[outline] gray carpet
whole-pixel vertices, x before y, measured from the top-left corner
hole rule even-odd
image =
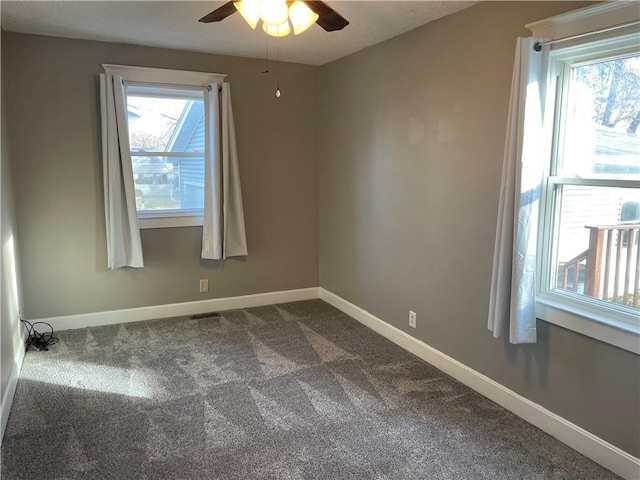
[[[605,479],[618,477],[502,408],[376,334],[320,300],[233,311],[206,318],[183,317],[60,332],[60,343],[47,352],[29,351],[25,357],[2,449],[2,479],[448,479]]]

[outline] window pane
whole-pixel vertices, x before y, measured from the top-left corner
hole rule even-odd
[[[128,89],[127,101],[130,144],[132,152],[140,151],[155,152],[204,152],[204,107],[201,93],[195,94],[201,98],[193,100],[194,94],[190,93],[187,98],[182,98],[177,90],[171,95],[171,90],[164,92],[163,96],[152,96],[143,94],[144,88],[139,87]]]
[[[640,179],[640,56],[634,56],[573,67],[571,70],[564,140],[558,176]]]
[[[202,209],[204,204],[204,157],[164,157],[132,156],[136,201],[136,206],[138,211]]]
[[[606,302],[612,302],[638,309],[640,305],[640,292],[639,249],[638,238],[640,234],[640,189],[564,185],[559,187],[561,194],[560,217],[556,237],[555,289],[568,291],[587,296]]]

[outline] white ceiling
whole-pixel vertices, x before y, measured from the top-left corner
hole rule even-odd
[[[0,4],[2,28],[7,31],[152,46],[264,59],[266,34],[260,30],[252,30],[237,13],[218,23],[203,24],[197,20],[226,2],[218,1],[13,1],[2,0]],[[315,65],[321,65],[345,56],[462,9],[478,2],[472,1],[359,1],[328,0],[328,4],[349,20],[350,24],[345,29],[335,32],[326,32],[316,25],[300,35],[276,39],[269,37],[271,56],[278,44],[280,60]]]

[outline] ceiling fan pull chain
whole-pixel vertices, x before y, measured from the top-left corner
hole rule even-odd
[[[270,73],[269,69],[268,52],[268,35],[265,40],[265,70],[262,72],[260,73],[268,74]]]
[[[280,68],[279,53],[279,45],[277,45],[277,55],[276,70],[277,82],[277,86],[275,94],[276,97],[279,98],[281,97],[281,92],[279,86],[279,72]]]

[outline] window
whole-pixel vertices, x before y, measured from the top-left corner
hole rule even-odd
[[[128,121],[131,153],[136,193],[136,203],[139,219],[171,216],[201,216],[203,210],[204,188],[204,104],[203,91],[189,90],[182,88],[156,88],[129,83],[126,88]]]
[[[640,45],[637,33],[551,50],[551,67],[557,78],[557,94],[554,129],[553,153],[543,190],[539,251],[539,309],[541,318],[578,330],[604,340],[617,334],[610,331],[603,336],[587,332],[609,327],[625,332],[638,332],[640,324],[640,218],[637,212],[640,201]],[[624,347],[624,342],[639,340],[636,338],[610,342]]]
[[[222,83],[224,75],[111,65],[103,65],[106,73],[121,75],[125,80],[127,108],[127,116],[137,211],[140,228],[151,228],[202,225],[204,200],[205,107],[204,102],[205,89],[209,83]]]

